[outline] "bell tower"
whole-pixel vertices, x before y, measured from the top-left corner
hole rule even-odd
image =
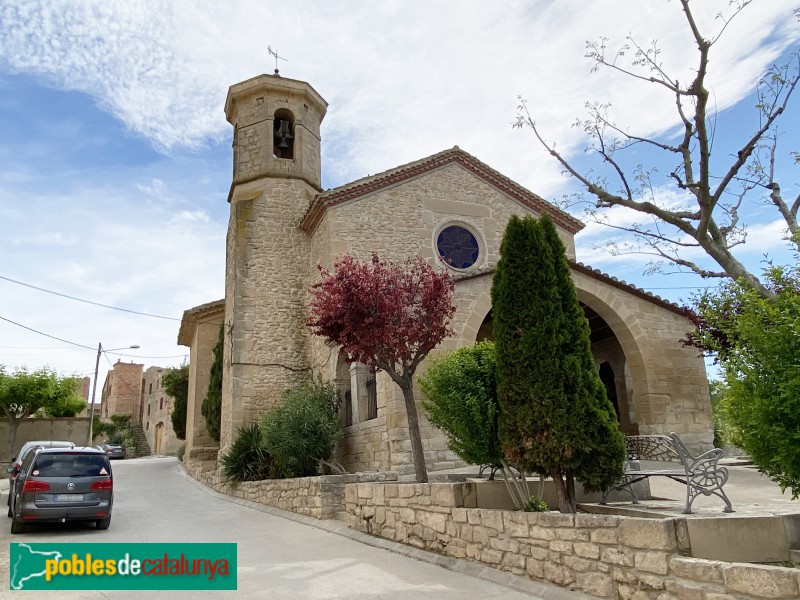
[[[222,453],[234,441],[238,428],[257,421],[265,410],[278,402],[283,391],[295,384],[310,371],[305,305],[311,267],[310,238],[297,225],[321,187],[320,126],[327,108],[327,102],[306,82],[286,78],[276,75],[259,75],[230,87],[225,105],[226,118],[233,126],[233,176],[229,194],[230,214],[226,246],[226,271],[222,411],[220,449]]]
[[[320,125],[326,113],[327,103],[308,83],[285,78],[278,75],[261,75],[230,87],[225,105],[226,118],[234,126],[233,155],[233,186],[263,177],[300,178],[319,191],[321,181],[320,148]]]

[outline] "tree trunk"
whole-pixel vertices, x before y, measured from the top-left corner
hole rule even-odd
[[[566,471],[565,476],[566,483],[567,501],[570,507],[570,513],[577,513],[577,506],[575,490],[575,482],[573,474],[571,471]]]
[[[563,513],[577,513],[574,486],[574,477],[569,473],[563,474],[559,468],[553,468],[550,473],[553,480],[557,495],[559,511]],[[564,477],[566,474],[566,482]]]
[[[401,386],[404,398],[407,417],[408,421],[409,435],[411,442],[413,459],[417,483],[424,483],[428,481],[428,477],[426,468],[417,412],[413,391],[413,384],[409,383],[407,387]]]

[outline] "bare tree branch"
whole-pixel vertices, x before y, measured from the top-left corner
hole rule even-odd
[[[721,38],[732,21],[748,7],[752,0],[733,0],[727,15],[718,15],[721,25],[713,36],[701,31],[692,11],[691,0],[679,0],[685,21],[697,48],[697,61],[692,81],[682,84],[664,70],[658,41],[642,46],[630,35],[615,54],[609,52],[607,37],[586,44],[586,57],[594,62],[593,71],[606,67],[643,82],[656,84],[673,95],[677,118],[683,129],[676,145],[668,135],[663,138],[634,135],[609,116],[609,104],[587,103],[588,118],[579,122],[590,141],[587,147],[605,165],[601,169],[582,172],[545,139],[523,100],[520,104],[516,127],[530,127],[541,146],[595,198],[593,210],[620,206],[648,215],[654,223],[610,227],[634,234],[650,253],[681,268],[689,269],[705,277],[725,276],[744,281],[765,298],[773,295],[732,251],[746,243],[747,231],[741,211],[746,199],[764,189],[762,199],[777,208],[792,235],[790,243],[800,250],[797,219],[800,208],[800,194],[789,207],[782,196],[780,184],[776,180],[775,156],[778,139],[777,127],[800,81],[800,61],[796,52],[786,65],[773,65],[761,80],[757,90],[761,122],[732,155],[731,163],[721,166],[718,152],[712,165],[712,149],[718,124],[706,85],[711,49]],[[679,158],[678,164],[664,179],[686,194],[688,203],[675,208],[658,201],[657,170],[640,164],[632,169],[628,168],[630,157],[626,151],[641,143]],[[720,268],[710,268],[679,254],[681,250],[698,247]],[[661,223],[676,229],[677,235],[662,231]],[[620,186],[616,191],[608,186],[605,176]],[[622,64],[628,53],[633,53],[629,67]]]

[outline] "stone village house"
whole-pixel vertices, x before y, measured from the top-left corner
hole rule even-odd
[[[328,103],[308,83],[272,75],[262,75],[231,86],[224,107],[233,129],[233,179],[229,195],[230,213],[226,249],[225,299],[185,310],[177,342],[191,348],[185,463],[192,474],[216,469],[218,447],[207,432],[201,412],[220,326],[224,327],[223,393],[220,450],[232,444],[239,427],[257,421],[264,410],[280,401],[281,392],[311,373],[336,381],[346,401],[341,414],[346,429],[336,456],[349,471],[390,470],[408,474],[413,470],[401,392],[385,373],[371,374],[363,364],[349,365],[337,349],[314,337],[304,325],[309,299],[308,288],[318,279],[317,264],[328,267],[346,252],[366,261],[372,253],[397,262],[416,254],[449,271],[456,281],[454,335],[441,343],[443,353],[491,336],[490,287],[504,229],[511,215],[549,213],[566,247],[577,292],[591,326],[592,352],[625,434],[678,432],[691,448],[711,447],[713,426],[705,368],[696,351],[679,343],[691,326],[679,307],[577,262],[573,237],[584,224],[457,147],[329,190],[321,190],[320,128]],[[419,410],[426,461],[431,470],[461,465],[447,449],[443,434],[426,423],[423,410]]]
[[[162,378],[165,367],[151,366],[145,369],[142,364],[117,361],[108,373],[101,392],[100,417],[107,421],[113,415],[129,415],[133,428],[140,429],[147,443],[147,450],[156,455],[175,455],[182,444],[173,430],[171,416],[175,401],[164,389]]]

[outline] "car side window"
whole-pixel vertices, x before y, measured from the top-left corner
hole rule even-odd
[[[28,472],[33,462],[36,452],[32,451],[27,453],[23,458],[23,461],[21,467],[21,472]]]

